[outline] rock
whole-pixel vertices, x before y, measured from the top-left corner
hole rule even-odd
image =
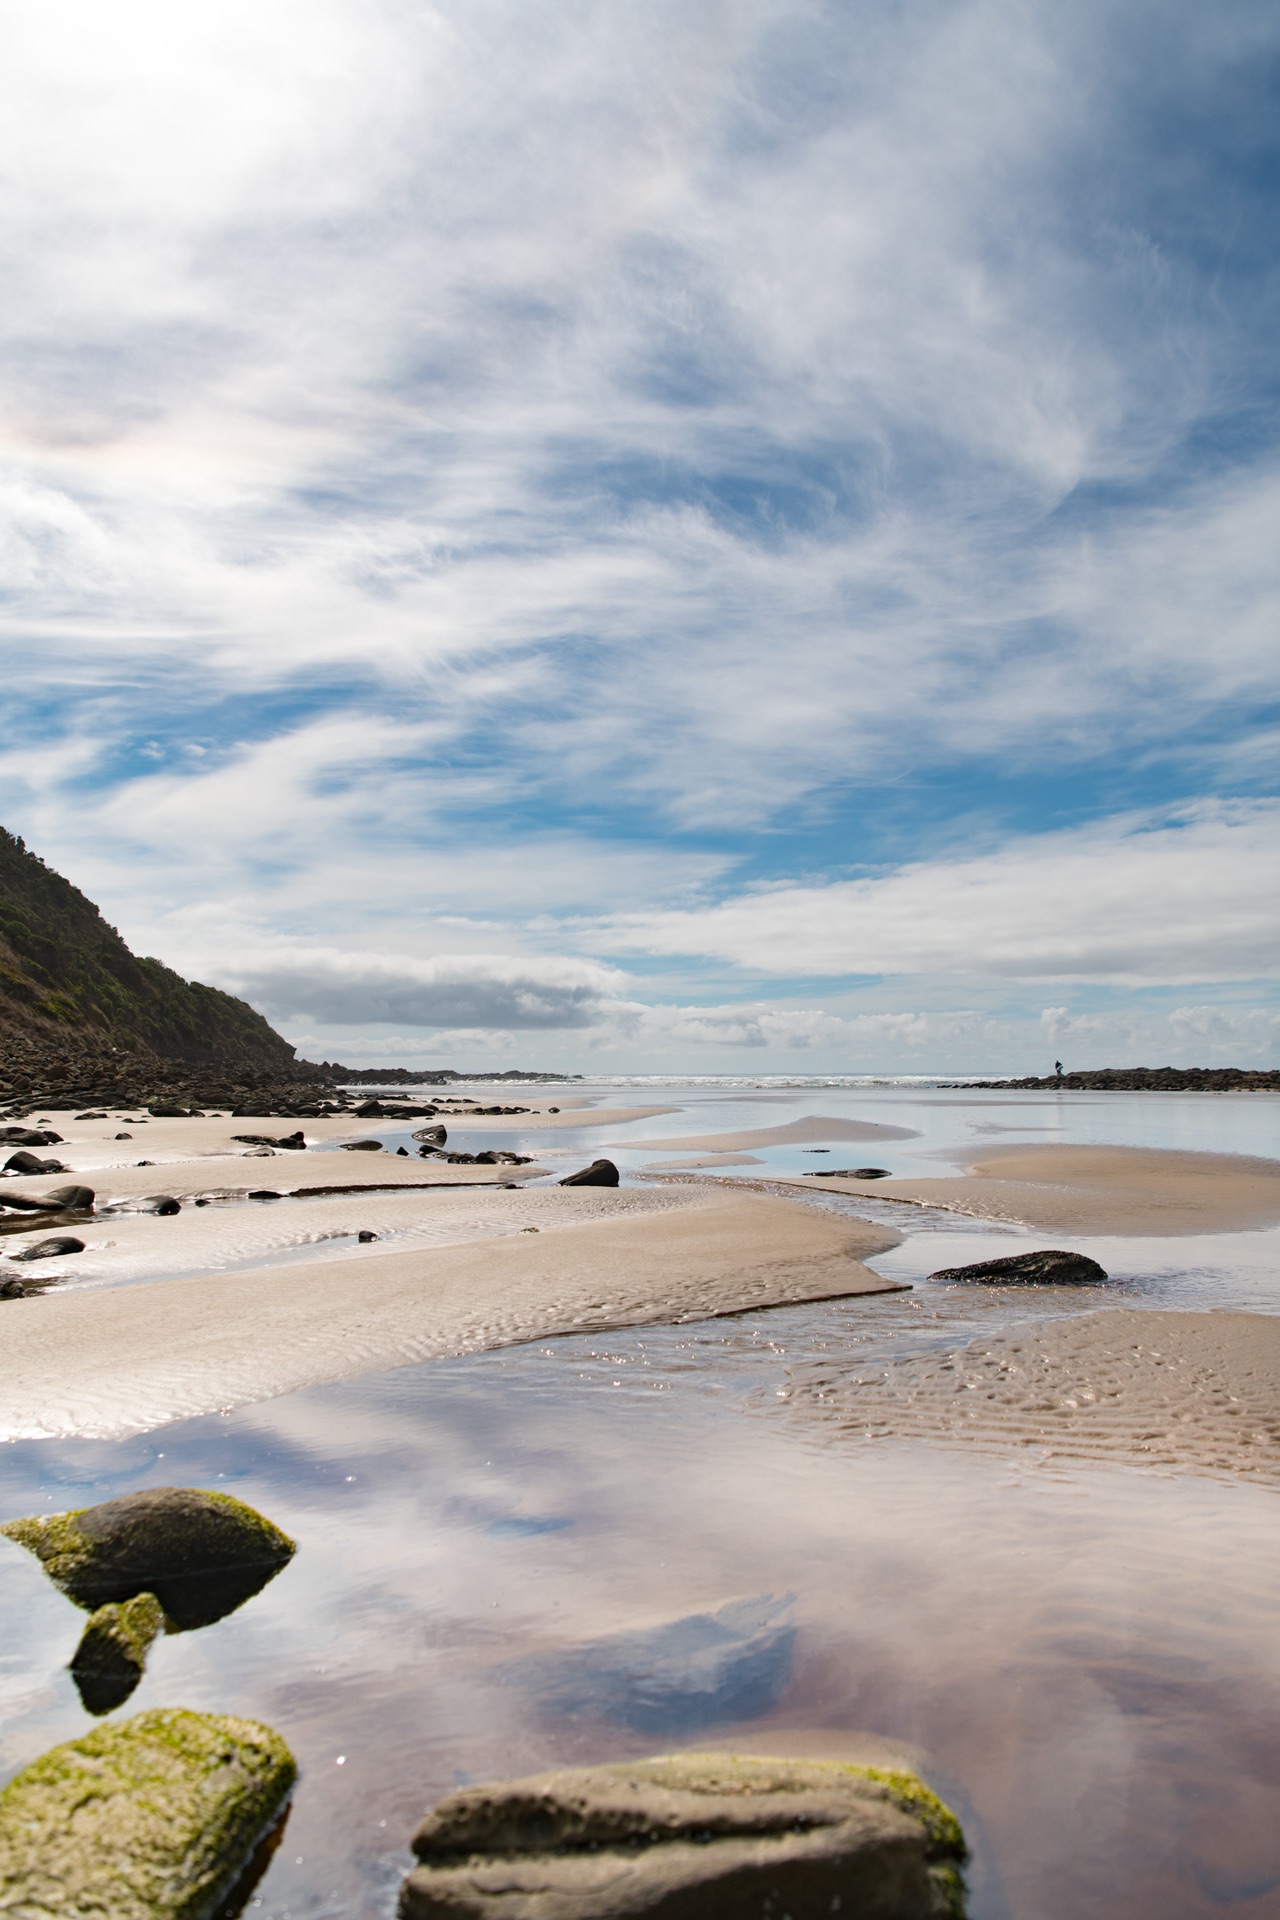
[[[833,1763],[692,1753],[556,1772],[451,1793],[426,1816],[412,1842],[419,1863],[401,1886],[400,1920],[627,1920],[823,1920],[840,1913],[852,1920],[961,1920],[965,1840],[954,1817],[914,1773]]]
[[[95,1190],[86,1186],[72,1185],[49,1191],[44,1197],[46,1202],[55,1204],[61,1211],[92,1211],[95,1201]]]
[[[70,1170],[57,1159],[42,1160],[27,1150],[20,1150],[9,1157],[3,1170],[31,1176],[53,1173],[64,1173]]]
[[[957,1268],[940,1270],[930,1275],[929,1279],[1000,1283],[1091,1284],[1107,1280],[1109,1276],[1101,1265],[1087,1256],[1065,1250],[1045,1250],[1002,1257]]]
[[[408,1157],[407,1148],[401,1147],[396,1150],[397,1155],[400,1157]]]
[[[115,1140],[130,1140],[134,1136],[127,1132],[118,1132],[114,1137]]]
[[[444,1144],[447,1140],[447,1131],[444,1125],[440,1124],[419,1129],[412,1134],[412,1138],[416,1141],[439,1146]]]
[[[379,1238],[375,1231],[365,1229],[358,1232],[357,1238],[359,1243],[369,1243],[374,1242]]]
[[[563,1186],[587,1186],[618,1187],[620,1177],[616,1165],[608,1159],[597,1159],[590,1166],[566,1177],[558,1183]]]
[[[591,1720],[611,1720],[650,1735],[681,1736],[710,1725],[757,1717],[773,1708],[789,1681],[797,1631],[788,1618],[794,1596],[765,1595],[731,1601],[710,1612],[684,1616],[652,1628],[629,1630],[513,1662],[502,1670],[502,1678],[534,1695],[544,1710]]]
[[[10,1273],[0,1272],[0,1300],[18,1299],[27,1297],[29,1289],[21,1277]]]
[[[276,1190],[251,1190],[246,1197],[251,1200],[262,1201],[276,1201],[284,1196]]]
[[[809,1177],[832,1178],[846,1178],[864,1180],[873,1180],[887,1177],[891,1177],[890,1170],[879,1168],[860,1168],[856,1169],[832,1169],[810,1170]]]
[[[13,1259],[25,1262],[74,1254],[85,1250],[84,1242],[73,1236],[55,1236],[35,1243],[12,1255]]]
[[[163,1194],[144,1196],[135,1206],[133,1210],[138,1212],[161,1216],[172,1216],[181,1212],[181,1204],[175,1196]]]
[[[156,1595],[174,1631],[200,1627],[222,1618],[258,1592],[292,1558],[296,1544],[258,1512],[228,1494],[199,1489],[170,1487],[144,1489],[83,1510],[15,1520],[0,1527],[1,1532],[35,1554],[54,1583],[77,1605],[89,1611],[148,1592]]]
[[[59,1212],[63,1210],[62,1204],[47,1196],[31,1196],[14,1192],[4,1191],[0,1193],[0,1205],[8,1209],[24,1212]]]
[[[349,1151],[383,1151],[383,1143],[378,1140],[361,1140],[359,1141],[342,1143],[343,1149]]]
[[[19,1126],[10,1126],[0,1130],[0,1137],[4,1142],[23,1147],[35,1147],[62,1143],[62,1137],[54,1131],[31,1129]]]
[[[98,1716],[115,1710],[133,1693],[144,1672],[147,1651],[164,1626],[163,1608],[153,1594],[144,1593],[122,1603],[109,1603],[92,1613],[69,1667],[86,1711]]]
[[[277,1822],[297,1773],[285,1742],[269,1728],[251,1720],[163,1708],[94,1729],[82,1738],[51,1750],[19,1774],[0,1794],[0,1878],[6,1912],[26,1920],[200,1920],[221,1912],[237,1912],[270,1853],[259,1845]]]

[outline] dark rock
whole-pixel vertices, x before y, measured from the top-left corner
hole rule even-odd
[[[85,1250],[85,1243],[74,1236],[55,1236],[30,1245],[11,1256],[15,1260],[26,1262],[75,1254]]]
[[[585,1186],[618,1187],[620,1178],[616,1165],[608,1159],[598,1159],[589,1166],[561,1180],[559,1184],[563,1186]]]
[[[162,1708],[95,1728],[86,1736],[49,1751],[18,1775],[0,1794],[0,1878],[8,1913],[36,1920],[202,1920],[240,1913],[281,1829],[280,1816],[297,1773],[286,1744],[268,1726],[241,1718]]]
[[[133,1136],[127,1132],[119,1132],[114,1137],[115,1140],[130,1140]]]
[[[445,1125],[441,1124],[418,1129],[413,1133],[412,1138],[417,1141],[435,1145],[443,1145],[447,1140],[447,1131]]]
[[[62,1137],[55,1132],[14,1126],[0,1130],[0,1140],[17,1146],[28,1147],[36,1147],[61,1143]]]
[[[0,1300],[18,1299],[27,1297],[30,1289],[19,1276],[0,1271]]]
[[[227,1494],[197,1489],[168,1487],[141,1490],[84,1510],[15,1520],[0,1527],[0,1531],[37,1555],[53,1582],[74,1602],[88,1611],[153,1592],[175,1631],[200,1627],[224,1617],[257,1592],[292,1558],[296,1544],[255,1510]]]
[[[95,1201],[95,1190],[86,1186],[72,1185],[50,1191],[44,1198],[49,1203],[56,1205],[59,1209],[69,1211],[92,1211]]]
[[[841,1912],[851,1920],[963,1920],[965,1842],[957,1820],[916,1775],[906,1771],[821,1762],[695,1753],[547,1773],[516,1781],[456,1790],[429,1812],[412,1841],[419,1863],[402,1885],[399,1920],[691,1920],[827,1920]]]
[[[875,1180],[892,1176],[889,1169],[865,1167],[853,1169],[834,1169],[812,1170],[810,1177],[845,1178],[864,1180]]]
[[[143,1676],[147,1652],[164,1627],[164,1611],[154,1594],[142,1593],[127,1601],[105,1605],[92,1613],[69,1667],[86,1711],[98,1715],[113,1711],[128,1699]]]
[[[359,1230],[357,1237],[359,1243],[368,1243],[375,1242],[378,1238],[378,1234],[371,1230]]]
[[[408,1157],[407,1149],[403,1147],[399,1147],[396,1152],[399,1157]]]
[[[202,1117],[197,1114],[193,1114],[185,1107],[168,1103],[150,1103],[147,1109],[151,1117],[160,1118],[191,1117]]]
[[[68,1172],[69,1168],[56,1159],[42,1160],[26,1150],[20,1150],[9,1157],[3,1170],[29,1176]]]
[[[941,1270],[930,1275],[929,1279],[1000,1283],[1091,1284],[1107,1280],[1109,1276],[1101,1265],[1087,1256],[1065,1250],[1046,1250],[1002,1257],[957,1268]]]
[[[63,1210],[61,1203],[50,1198],[42,1196],[31,1196],[6,1190],[0,1190],[0,1203],[3,1207],[23,1212],[50,1212]]]
[[[273,1201],[284,1197],[281,1193],[275,1190],[251,1190],[246,1197],[251,1200],[266,1201]]]
[[[361,1140],[359,1141],[342,1143],[343,1149],[349,1151],[376,1151],[381,1152],[384,1144],[378,1140]]]
[[[594,1720],[610,1720],[647,1734],[677,1737],[714,1724],[757,1717],[773,1708],[790,1678],[796,1631],[788,1617],[794,1597],[766,1595],[727,1603],[712,1612],[685,1616],[654,1628],[626,1631],[514,1662],[502,1670],[502,1678],[534,1694],[542,1710]]]

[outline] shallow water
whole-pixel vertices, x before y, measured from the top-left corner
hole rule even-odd
[[[1097,1291],[929,1284],[929,1271],[1011,1249],[1034,1236],[924,1211],[885,1208],[909,1238],[871,1264],[916,1283],[913,1292],[478,1355],[309,1391],[119,1442],[21,1442],[0,1450],[0,1514],[63,1510],[150,1483],[220,1485],[259,1506],[300,1540],[298,1558],[262,1593],[218,1626],[161,1642],[126,1713],[160,1704],[249,1713],[278,1727],[303,1764],[289,1831],[251,1910],[271,1920],[391,1914],[411,1828],[429,1801],[458,1782],[685,1744],[819,1727],[880,1733],[921,1749],[927,1774],[962,1815],[973,1846],[973,1920],[1189,1920],[1280,1916],[1280,1667],[1278,1495],[1262,1486],[1119,1467],[1060,1468],[1037,1457],[1002,1460],[904,1440],[861,1440],[793,1415],[787,1384],[808,1366],[908,1353],[1099,1304]],[[83,1620],[20,1549],[0,1540],[0,1602],[7,1628],[0,1664],[0,1763],[8,1771],[89,1725],[65,1669]],[[1276,1233],[1085,1243],[1115,1275],[1105,1297],[1116,1304],[1278,1310]],[[728,1101],[641,1123],[646,1137],[720,1131],[835,1110],[912,1126],[943,1101],[942,1118],[882,1163],[913,1171],[899,1154],[955,1144],[974,1115],[935,1091],[817,1092],[733,1090]],[[1075,1137],[1273,1154],[1277,1101],[1194,1098],[1189,1119],[1174,1100],[1134,1096],[1129,1125],[1068,1095]],[[688,1635],[664,1643],[668,1686],[637,1642],[567,1667],[588,1677],[566,1693],[559,1650],[771,1595],[780,1639],[751,1642],[698,1697],[678,1683]]]

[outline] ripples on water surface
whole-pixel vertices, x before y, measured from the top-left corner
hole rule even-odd
[[[903,1440],[861,1441],[794,1418],[787,1383],[813,1364],[875,1361],[1097,1304],[1089,1290],[963,1289],[922,1284],[905,1294],[477,1356],[319,1389],[122,1442],[20,1442],[0,1452],[0,1505],[5,1515],[83,1505],[147,1483],[220,1485],[261,1507],[302,1543],[293,1565],[238,1614],[203,1632],[162,1640],[127,1711],[164,1704],[249,1713],[281,1729],[304,1769],[288,1832],[253,1909],[270,1920],[391,1914],[411,1828],[429,1800],[458,1782],[774,1729],[866,1729],[915,1745],[963,1817],[975,1850],[971,1912],[980,1920],[1173,1919],[1280,1916],[1280,1575],[1275,1494],[1262,1486],[1123,1468],[1001,1460]],[[82,1619],[20,1550],[0,1541],[5,1769],[88,1725],[65,1671]],[[1090,1243],[1128,1305],[1277,1309],[1274,1233]],[[624,1670],[640,1642],[586,1662],[573,1688],[555,1683],[557,1650],[713,1609],[746,1598],[744,1659],[702,1688],[700,1723],[675,1688],[637,1695]],[[1275,1101],[1095,1101],[1075,1096],[1067,1136],[1274,1154]],[[646,1138],[718,1131],[832,1111],[914,1126],[953,1096],[839,1094],[734,1089],[633,1129]],[[929,1270],[1017,1246],[1018,1232],[892,1209],[911,1237],[873,1265],[919,1283]],[[901,1156],[957,1143],[958,1110],[883,1161],[902,1172],[940,1169]],[[967,1119],[1003,1124],[998,1107]]]

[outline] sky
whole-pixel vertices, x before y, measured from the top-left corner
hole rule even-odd
[[[5,655],[0,820],[95,899],[136,950],[247,997],[313,1060],[612,1073],[1042,1072],[1067,1065],[1280,1064],[1280,328],[1280,12],[1251,0],[863,0],[856,6],[781,0],[440,0],[116,0],[2,0],[8,50],[0,69],[0,625]]]

